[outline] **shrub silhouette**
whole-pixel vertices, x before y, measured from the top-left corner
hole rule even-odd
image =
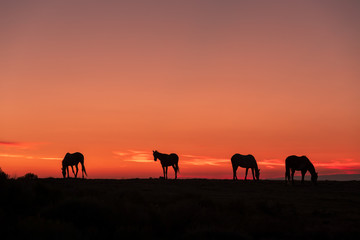
[[[18,179],[23,180],[33,180],[38,179],[38,176],[36,174],[32,173],[27,173],[23,176],[18,178]]]
[[[9,175],[4,172],[3,171],[0,167],[0,182],[5,181],[9,179]]]

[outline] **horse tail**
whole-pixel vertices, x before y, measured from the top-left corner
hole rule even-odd
[[[179,162],[179,158],[178,155],[175,154],[175,168],[178,173],[180,173],[178,162]]]

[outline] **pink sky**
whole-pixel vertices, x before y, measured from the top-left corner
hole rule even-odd
[[[360,46],[360,3],[356,1],[329,1],[323,2],[303,1],[157,1],[4,1],[0,3],[0,86],[0,167],[9,174],[19,176],[31,171],[42,177],[60,177],[61,160],[67,152],[81,151],[85,156],[85,164],[90,178],[108,178],[159,177],[162,171],[159,163],[152,160],[152,149],[167,153],[176,152],[180,157],[180,177],[232,178],[230,159],[234,153],[253,154],[262,170],[262,178],[282,177],[284,173],[284,159],[291,154],[307,155],[321,174],[345,174],[360,173],[360,113],[359,109],[360,95]]]

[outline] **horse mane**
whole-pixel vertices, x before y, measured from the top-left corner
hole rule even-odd
[[[260,170],[256,161],[255,162],[255,171],[260,171]]]
[[[313,164],[309,159],[308,157],[304,155],[304,156],[301,157],[304,158],[307,160],[308,164],[308,171],[309,171],[311,175],[316,174],[315,168]]]
[[[162,153],[158,152],[160,151],[155,150],[154,153],[156,156],[167,156],[170,154]]]
[[[255,171],[259,171],[258,165],[256,160],[254,156],[250,154],[246,155],[248,156],[252,159],[254,160],[255,168],[254,167]]]

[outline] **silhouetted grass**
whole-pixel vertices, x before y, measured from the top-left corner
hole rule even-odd
[[[334,239],[349,239],[359,235],[360,212],[359,207],[360,200],[359,182],[319,182],[317,187],[307,182],[303,185],[287,185],[280,181],[265,181],[255,182],[249,181],[211,180],[197,179],[181,180],[136,179],[130,180],[45,179],[34,179],[27,181],[9,179],[1,185],[0,212],[1,237],[15,239],[35,237],[39,239],[73,239],[77,238],[94,239],[124,239],[129,238],[164,239],[225,239],[235,238],[246,239],[313,239],[317,238]]]

